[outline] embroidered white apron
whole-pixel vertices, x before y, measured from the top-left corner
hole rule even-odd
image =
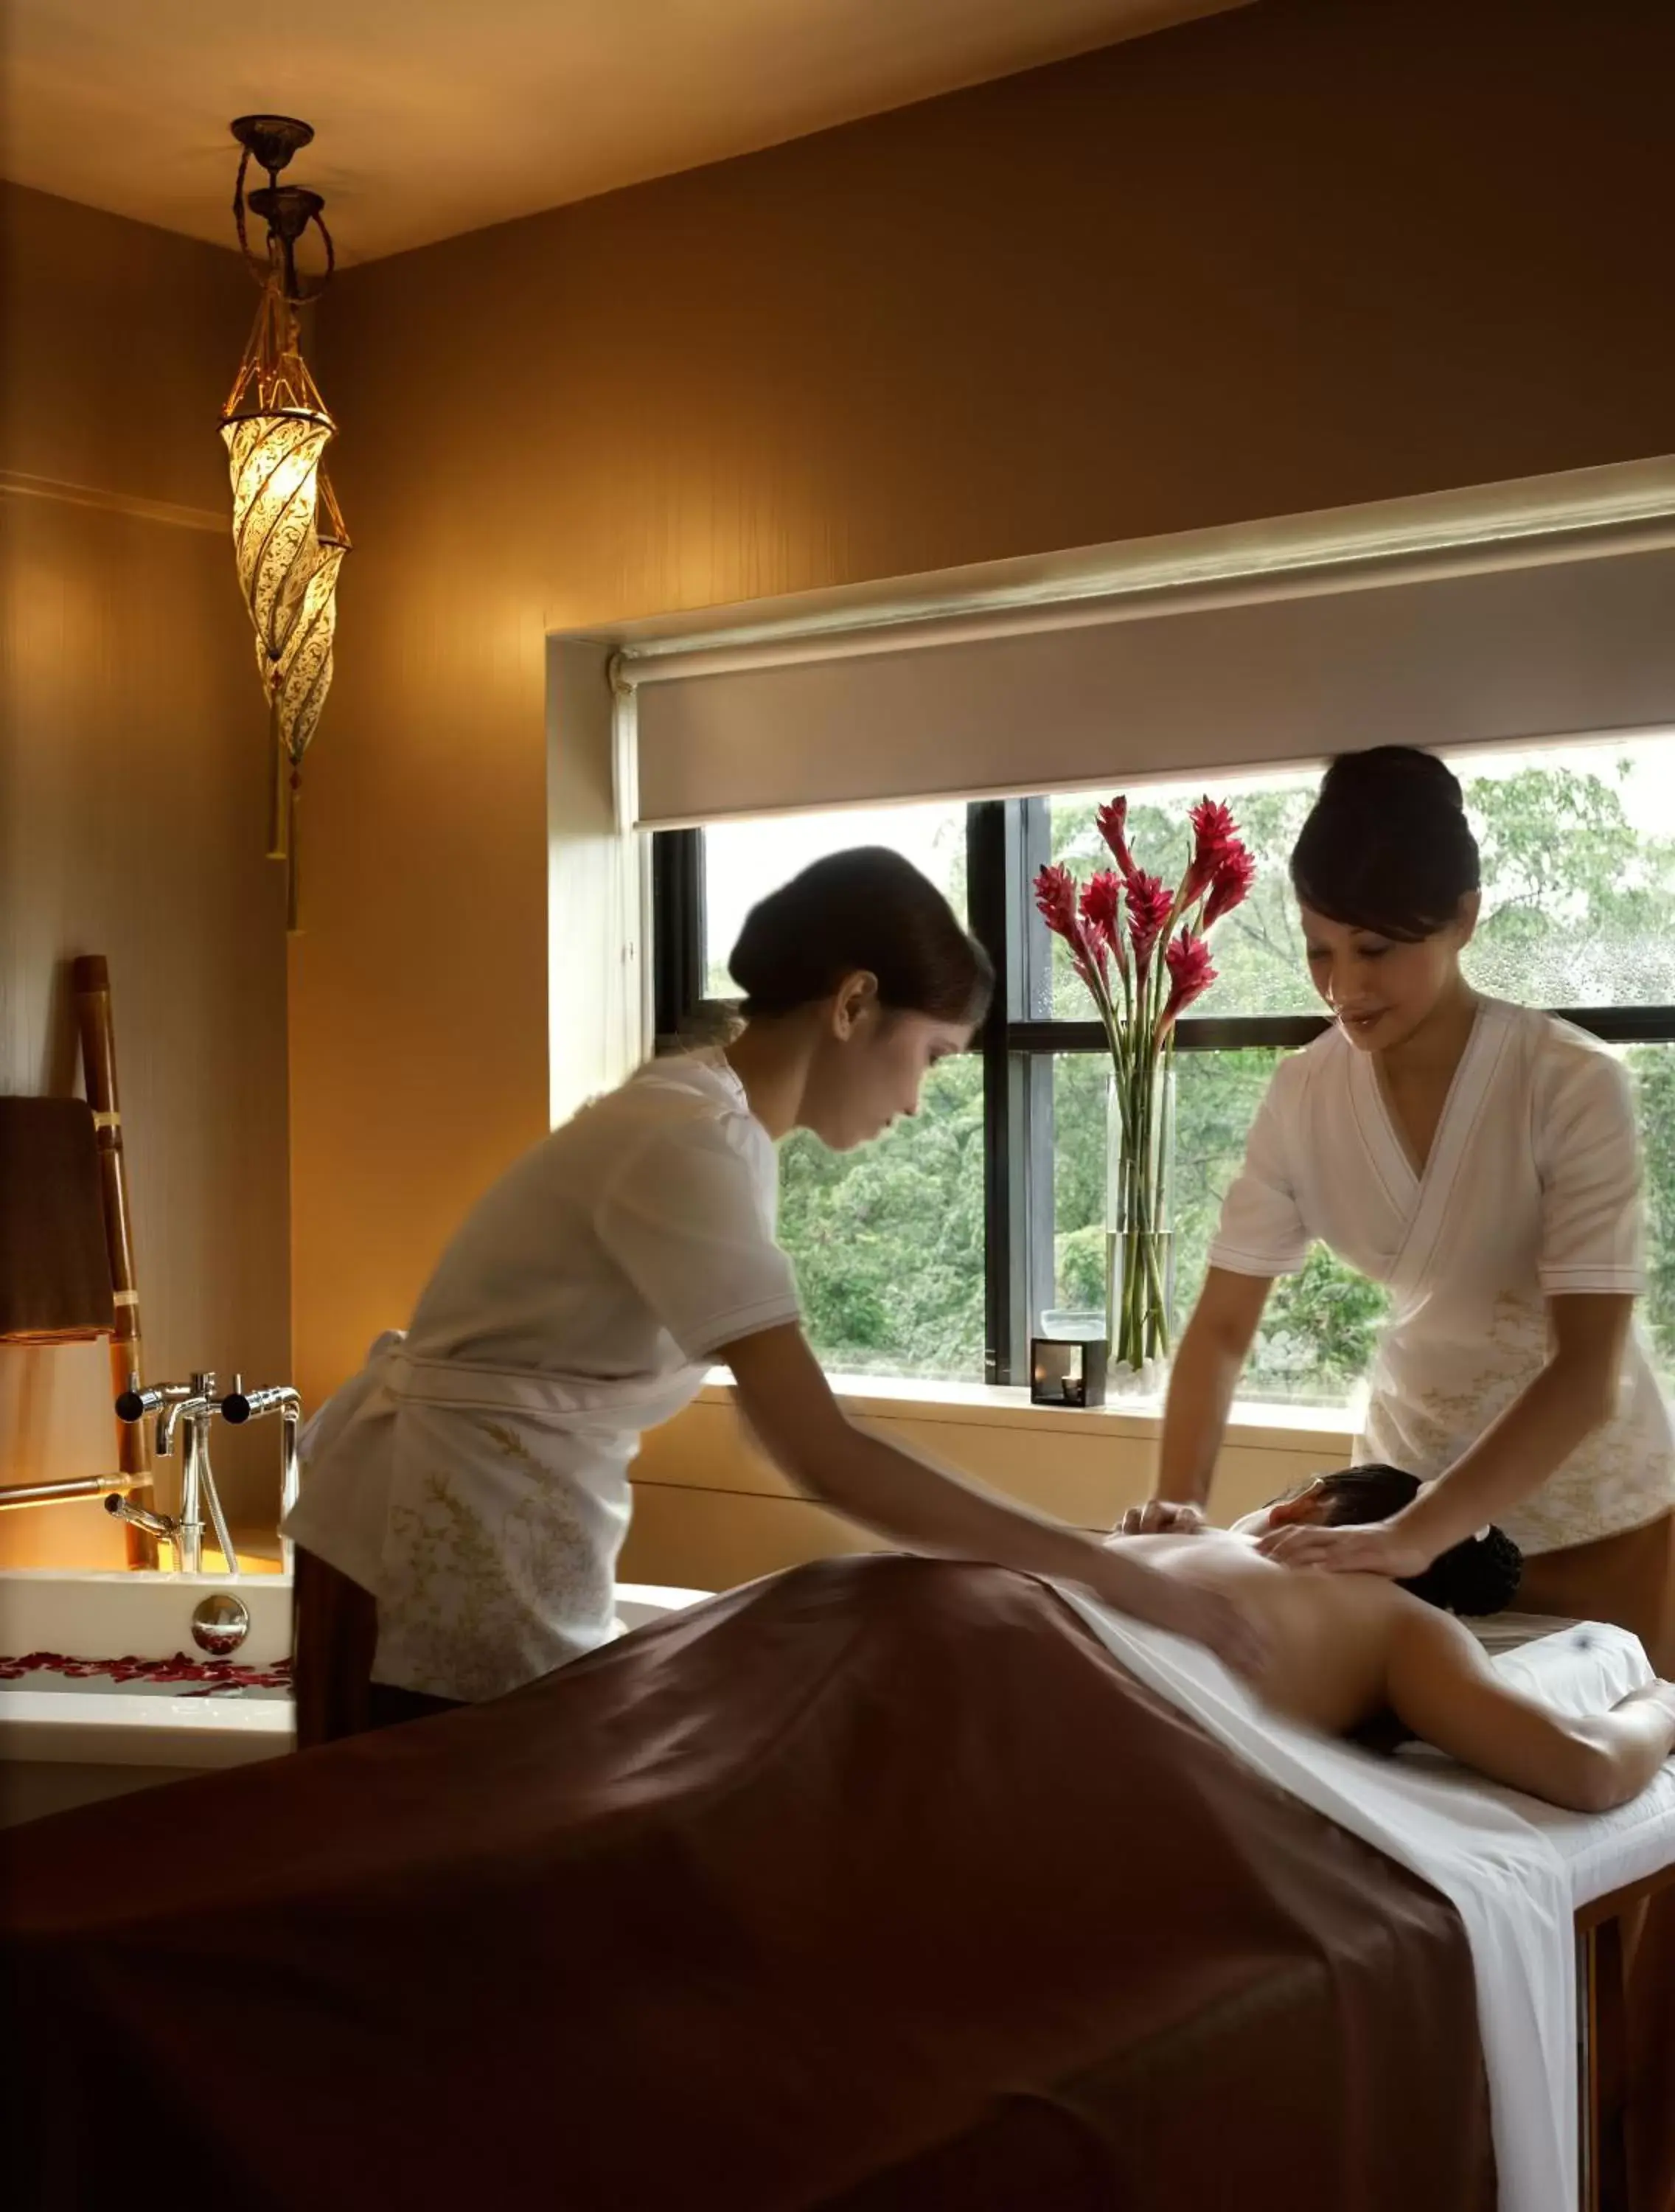
[[[492,1369],[464,1362],[414,1358],[395,1332],[380,1338],[361,1373],[329,1401],[303,1433],[309,1474],[288,1532],[373,1592],[379,1603],[379,1635],[372,1675],[378,1682],[471,1702],[508,1692],[593,1649],[613,1634],[615,1568],[631,1511],[628,1470],[642,1431],[670,1419],[695,1396],[705,1371],[696,1365],[657,1379],[616,1382]]]

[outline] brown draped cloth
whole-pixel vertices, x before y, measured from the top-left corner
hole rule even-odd
[[[319,1557],[297,1546],[294,1556],[294,1628],[292,1674],[298,1749],[306,1750],[376,1728],[422,1718],[455,1708],[458,1702],[374,1682],[371,1678],[378,1634],[377,1604],[373,1595]]]
[[[991,1567],[877,1558],[823,1562],[714,1600],[497,1701],[56,1817],[0,1836],[9,2033],[3,2158],[29,2212],[136,2203],[141,2167],[173,2197],[264,2212],[450,2212],[486,2203],[557,2212],[956,2206],[974,2212],[1478,2212],[1493,2201],[1487,2106],[1469,1954],[1456,1915],[1429,1887],[1253,1774],[1125,1672],[1045,1586]]]

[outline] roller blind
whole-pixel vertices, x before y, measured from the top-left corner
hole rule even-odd
[[[1156,775],[1309,763],[1350,746],[1398,741],[1445,748],[1675,725],[1675,551],[1667,532],[1563,554],[1507,550],[1458,573],[1311,577],[1221,594],[1132,595],[1108,606],[1027,611],[991,635],[967,623],[809,641],[766,656],[693,653],[682,662],[622,665],[635,701],[636,818],[648,827],[900,799],[1062,790]]]

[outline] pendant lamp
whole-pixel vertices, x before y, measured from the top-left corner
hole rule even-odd
[[[241,249],[262,288],[250,341],[220,422],[233,481],[234,562],[254,631],[258,671],[269,703],[269,739],[272,753],[269,853],[287,863],[287,928],[295,933],[300,923],[299,817],[302,764],[332,680],[337,578],[349,540],[324,468],[325,451],[337,429],[301,355],[299,313],[330,278],[336,258],[318,193],[278,182],[280,173],[314,135],[310,125],[293,118],[261,115],[240,118],[231,127],[243,149],[233,207]],[[298,276],[295,248],[311,225],[319,228],[327,256],[325,275],[309,288]],[[246,210],[266,222],[266,253],[258,257],[250,246]],[[246,193],[246,180],[252,158],[268,174],[268,186]]]

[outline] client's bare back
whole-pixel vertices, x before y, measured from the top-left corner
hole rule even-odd
[[[1250,1614],[1265,1633],[1270,1659],[1258,1686],[1265,1701],[1289,1717],[1333,1734],[1345,1734],[1383,1710],[1388,1654],[1397,1601],[1414,1602],[1385,1578],[1288,1569],[1261,1556],[1248,1536],[1205,1528],[1193,1534],[1142,1536],[1122,1540],[1142,1553],[1148,1565],[1221,1591]]]
[[[1584,1721],[1568,1719],[1515,1690],[1496,1674],[1469,1628],[1383,1577],[1290,1568],[1261,1557],[1249,1536],[1204,1528],[1193,1534],[1122,1538],[1143,1551],[1146,1565],[1223,1592],[1260,1626],[1269,1644],[1270,1662],[1257,1686],[1265,1702],[1293,1719],[1340,1735],[1389,1711],[1409,1731],[1491,1778],[1579,1810],[1600,1811],[1638,1794],[1675,1746],[1675,1686],[1659,1683],[1605,1714]]]

